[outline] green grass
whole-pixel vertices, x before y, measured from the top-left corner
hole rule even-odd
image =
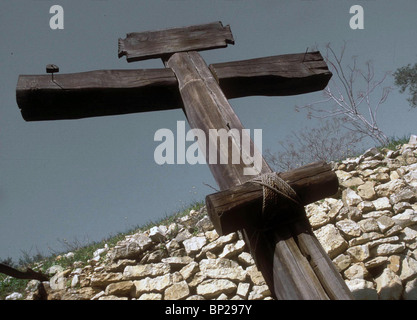
[[[410,135],[405,135],[402,137],[396,137],[394,136],[389,138],[389,143],[386,145],[377,148],[380,150],[381,150],[384,148],[386,148],[390,150],[396,150],[397,146],[405,144],[407,144],[409,140]]]
[[[18,265],[10,259],[4,260],[8,264],[17,269],[24,270],[28,267],[41,272],[45,273],[47,269],[54,265],[61,265],[64,269],[72,267],[74,262],[81,262],[81,267],[87,265],[89,260],[93,258],[93,254],[97,249],[102,248],[107,244],[111,248],[128,235],[148,230],[154,226],[165,225],[167,226],[182,217],[186,215],[193,209],[197,211],[205,205],[204,201],[201,201],[193,203],[183,210],[175,213],[171,215],[167,215],[163,218],[155,221],[150,221],[143,225],[135,226],[124,232],[112,235],[100,241],[82,245],[77,241],[70,243],[65,240],[61,241],[67,247],[66,251],[59,253],[54,253],[48,256],[44,256],[39,253],[33,256],[23,253],[23,257],[19,259]],[[13,278],[0,273],[0,300],[4,300],[6,296],[14,292],[18,292],[23,293],[29,280],[25,280]],[[63,257],[66,252],[73,252],[74,256],[70,258]]]

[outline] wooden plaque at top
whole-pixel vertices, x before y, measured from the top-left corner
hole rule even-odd
[[[228,44],[234,44],[234,40],[229,26],[223,26],[221,22],[212,23],[187,27],[177,28],[155,31],[151,31],[136,33],[128,33],[125,39],[119,39],[119,50],[118,54],[119,58],[125,55],[128,62],[144,60],[154,58],[160,58],[164,56],[178,52],[195,51],[199,51],[227,47]]]

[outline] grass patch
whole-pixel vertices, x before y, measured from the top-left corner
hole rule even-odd
[[[386,145],[377,148],[380,150],[381,150],[384,148],[395,151],[398,146],[408,143],[410,135],[405,135],[402,137],[396,137],[394,136],[389,138],[389,143]]]

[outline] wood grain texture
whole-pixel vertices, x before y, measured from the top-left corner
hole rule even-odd
[[[297,241],[302,252],[308,259],[316,275],[330,299],[337,300],[352,300],[352,295],[338,271],[334,268],[333,263],[326,253],[311,229],[310,225],[306,217],[305,219],[300,221],[300,223],[293,225]]]
[[[229,44],[234,44],[234,40],[229,26],[223,26],[221,22],[216,22],[207,24],[186,27],[136,33],[128,33],[125,39],[119,39],[119,57],[126,56],[127,61],[130,62],[154,58],[160,58],[177,52],[196,51],[206,50],[225,47]]]
[[[274,96],[278,95],[283,96],[301,94],[321,90],[325,88],[333,74],[328,69],[327,65],[319,52],[290,54],[223,63],[213,64],[210,68],[220,85],[223,91],[228,98],[233,98],[258,95],[267,96]]]
[[[217,141],[216,143],[219,147],[216,154],[219,158],[223,156],[229,161],[224,164],[220,164],[218,160],[216,164],[211,164],[210,154],[209,150],[210,140],[202,147],[205,152],[206,158],[210,169],[220,188],[223,190],[244,182],[252,177],[244,175],[244,168],[252,167],[244,163],[242,153],[238,163],[232,163],[232,149],[241,151],[239,138],[234,135],[232,129],[238,131],[241,135],[240,139],[245,134],[243,126],[231,107],[227,99],[202,58],[197,52],[189,52],[187,53],[176,53],[167,61],[166,65],[173,70],[178,79],[180,93],[182,98],[185,113],[191,128],[195,128],[203,131],[206,137]],[[214,130],[218,131],[223,130],[229,133],[229,144],[221,144],[216,137],[211,134],[210,130]],[[249,137],[250,145],[251,155],[259,154],[259,151],[255,148],[252,140]],[[265,172],[270,168],[261,156],[262,160],[262,165],[261,172]]]

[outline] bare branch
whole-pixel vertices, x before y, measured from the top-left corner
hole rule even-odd
[[[379,80],[375,81],[375,73],[373,65],[371,61],[365,62],[365,68],[361,70],[358,66],[358,59],[353,56],[351,65],[344,66],[342,61],[346,50],[346,42],[342,47],[339,56],[333,49],[329,43],[326,47],[326,61],[335,76],[331,80],[327,88],[323,91],[325,99],[302,107],[308,110],[308,117],[321,119],[333,117],[335,118],[342,117],[347,121],[344,126],[356,131],[362,135],[371,137],[375,141],[382,145],[388,143],[388,138],[379,127],[378,122],[378,112],[382,104],[385,103],[392,89],[391,87],[383,87],[380,94],[376,89],[380,89],[390,73],[385,73]],[[332,103],[331,109],[318,106]],[[357,83],[359,80],[364,84]],[[372,98],[379,95],[376,99]]]

